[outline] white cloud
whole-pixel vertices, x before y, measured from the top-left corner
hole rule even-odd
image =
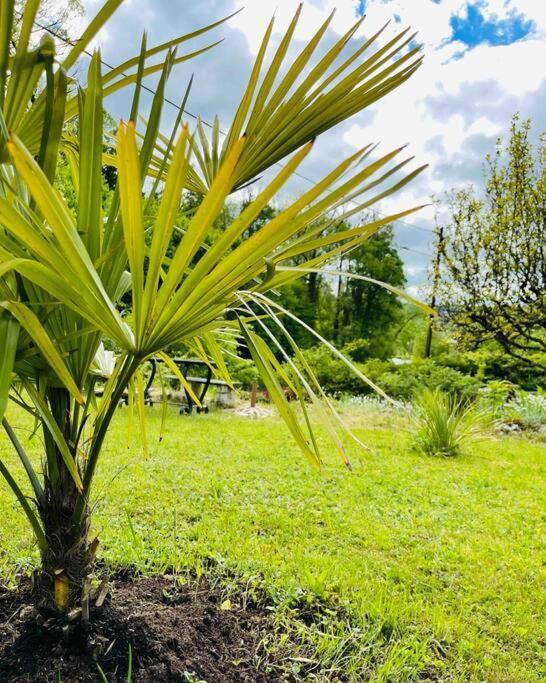
[[[431,193],[438,193],[455,185],[471,182],[480,175],[483,153],[475,157],[475,143],[489,140],[491,149],[495,138],[506,129],[510,118],[526,96],[539,90],[545,73],[536,65],[546,63],[546,42],[531,39],[504,46],[481,45],[464,53],[459,59],[448,59],[458,50],[450,45],[442,47],[431,45],[425,52],[425,60],[421,69],[409,82],[376,105],[373,121],[364,126],[354,122],[343,135],[346,142],[357,147],[367,142],[382,140],[389,148],[410,141],[410,149],[420,161],[431,163],[431,168],[426,177],[428,182],[420,183],[414,198],[422,201]],[[435,28],[448,22],[449,11],[459,11],[461,3],[452,0],[433,6],[441,9],[441,14],[429,10],[433,4],[428,0],[415,0],[408,11],[403,10],[409,3],[393,0],[384,5],[386,11],[394,7],[401,15],[403,22],[410,16],[416,25],[423,25],[426,42],[430,40]],[[454,173],[452,177],[439,178],[435,172],[440,165],[444,168],[451,163]],[[393,210],[402,205],[401,196],[384,204],[384,210]],[[462,169],[467,161],[470,170],[466,178],[455,172]],[[544,129],[546,122],[543,118],[535,123]],[[438,30],[440,40],[446,35],[446,31]],[[482,99],[487,93],[491,95],[489,99]],[[423,13],[420,23],[419,10]]]
[[[422,266],[408,266],[407,269],[408,274],[412,276],[422,274],[426,267]]]
[[[294,16],[301,0],[250,0],[245,6],[244,10],[230,20],[230,25],[244,33],[253,54],[258,52],[262,38],[270,19],[274,16],[274,35],[284,32]],[[297,40],[308,41],[332,12],[334,12],[330,28],[338,34],[344,33],[358,18],[356,12],[357,1],[351,0],[345,0],[336,3],[329,0],[312,0],[305,3],[294,36]],[[241,6],[237,0],[233,0],[233,11]]]
[[[451,187],[479,180],[485,153],[493,149],[495,138],[506,130],[513,112],[519,110],[523,116],[534,115],[537,129],[546,130],[546,113],[539,98],[546,93],[542,64],[546,63],[546,42],[540,38],[546,35],[546,0],[485,0],[478,5],[486,18],[507,19],[516,11],[535,23],[535,31],[512,45],[492,46],[484,43],[470,50],[459,42],[450,42],[452,17],[466,15],[468,0],[366,0],[366,17],[357,35],[368,35],[389,20],[393,20],[385,33],[385,39],[408,25],[419,32],[418,39],[424,44],[425,58],[423,66],[407,83],[368,110],[320,139],[304,170],[312,178],[320,178],[340,156],[368,143],[380,141],[384,151],[409,142],[408,153],[416,157],[415,164],[429,163],[431,167],[401,194],[382,203],[381,212],[391,212],[429,201],[432,194],[439,195]],[[188,108],[210,120],[218,111],[224,129],[228,127],[268,22],[275,15],[273,43],[277,43],[296,10],[299,0],[247,0],[243,11],[214,33],[226,37],[224,44],[180,69],[183,78],[173,78],[169,88],[170,98],[179,98],[189,74],[195,71],[195,83]],[[131,7],[125,3],[110,22],[107,35],[99,36],[107,61],[115,63],[138,50],[139,34],[144,28],[149,30],[149,44],[156,43],[206,24],[239,8],[240,0],[208,0],[199,4],[172,3],[165,0],[131,0]],[[343,34],[356,20],[357,0],[306,0],[295,36],[298,41],[308,40],[337,5],[331,28],[334,37]],[[400,244],[425,252],[430,248],[430,235],[401,224],[395,232]],[[418,214],[407,218],[407,223],[429,228],[433,223],[433,209],[429,207]],[[403,252],[413,279],[427,258],[414,252]],[[114,104],[121,115],[126,115],[127,105],[121,94]],[[305,187],[303,180],[286,188],[290,194]],[[86,0],[89,6],[97,0]]]

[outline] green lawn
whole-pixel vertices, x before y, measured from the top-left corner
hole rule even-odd
[[[371,454],[350,448],[354,471],[348,471],[330,455],[321,471],[314,471],[303,459],[279,419],[251,420],[223,413],[189,417],[171,413],[165,438],[158,444],[160,408],[149,408],[150,458],[142,458],[136,433],[133,448],[127,448],[127,411],[120,409],[102,461],[95,491],[99,498],[94,528],[101,538],[102,557],[112,566],[131,564],[146,572],[189,568],[239,576],[250,592],[265,589],[278,610],[279,633],[288,629],[301,642],[300,657],[317,661],[317,678],[334,681],[340,672],[355,681],[484,681],[525,683],[544,680],[544,593],[545,443],[517,437],[489,438],[458,459],[448,460],[422,457],[409,449],[410,437],[403,417],[348,408],[344,414],[360,438],[373,448]],[[6,580],[31,566],[36,557],[26,525],[5,484],[0,481],[0,575]],[[294,605],[325,605],[311,625],[298,620]],[[33,425],[24,415],[12,411],[11,418],[22,437]],[[14,462],[3,434],[0,440],[0,456]],[[34,438],[32,449],[39,455],[39,438]]]

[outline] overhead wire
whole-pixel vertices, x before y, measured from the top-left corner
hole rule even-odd
[[[213,129],[213,124],[192,112],[186,108],[182,108],[179,104],[167,97],[163,97],[163,101],[173,107],[178,111],[184,113],[194,120],[199,121],[209,128]],[[74,47],[78,41],[74,41],[62,35],[49,26],[43,24],[36,20],[32,23],[40,29],[45,31],[54,37],[68,45]],[[392,220],[392,224],[401,224],[412,229],[418,230],[433,235],[433,230],[406,221],[401,219]],[[432,254],[406,246],[399,245],[399,249],[430,258]],[[298,171],[294,171],[294,175],[304,180],[312,185],[316,185],[316,181]],[[102,65],[111,71],[117,68],[101,57],[99,58]],[[141,82],[142,89],[155,96],[158,92]],[[92,53],[85,48],[82,52],[89,57],[93,57]],[[226,138],[227,133],[220,128],[219,133]],[[375,210],[375,213],[383,217],[387,217],[387,215]],[[127,73],[120,71],[119,75],[123,77],[128,77]],[[349,200],[353,205],[359,206],[354,200]],[[22,18],[22,14],[16,10],[17,14]],[[281,162],[277,162],[277,165],[282,166]]]
[[[186,108],[181,108],[179,104],[167,97],[163,97],[164,102],[187,115],[194,120],[199,121],[211,130],[214,125]],[[74,47],[78,41],[73,41],[55,31],[49,26],[44,25],[37,21],[34,21],[34,25],[50,34],[68,45]],[[401,224],[413,229],[428,233],[433,235],[433,231],[429,228],[412,223],[402,219],[396,219],[393,223]],[[312,185],[316,185],[317,181],[298,171],[294,171],[294,175],[304,180]],[[100,61],[102,65],[111,71],[117,68],[100,57]],[[155,96],[158,92],[143,83],[141,85],[142,89]],[[226,138],[227,133],[219,127],[219,133]],[[83,51],[87,56],[92,57],[92,53],[85,49]],[[388,215],[377,211],[374,212],[385,218]],[[127,73],[120,71],[120,76],[127,77]],[[353,205],[359,206],[354,200],[349,200]],[[277,165],[283,165],[277,162]]]

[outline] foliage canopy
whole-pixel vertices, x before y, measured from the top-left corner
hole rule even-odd
[[[473,348],[493,339],[510,355],[518,359],[546,367],[546,223],[546,136],[542,135],[535,150],[530,139],[530,121],[521,122],[516,115],[511,124],[510,139],[505,147],[499,138],[494,155],[488,157],[485,178],[484,197],[480,198],[471,190],[461,190],[451,197],[451,219],[447,227],[443,255],[446,275],[442,293],[442,301],[462,340]]]

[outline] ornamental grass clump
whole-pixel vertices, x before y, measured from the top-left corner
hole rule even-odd
[[[420,394],[415,401],[412,420],[415,430],[414,443],[417,449],[427,455],[450,457],[458,456],[470,445],[478,439],[483,436],[488,414],[475,404],[458,399],[452,395],[438,390],[426,390]]]

